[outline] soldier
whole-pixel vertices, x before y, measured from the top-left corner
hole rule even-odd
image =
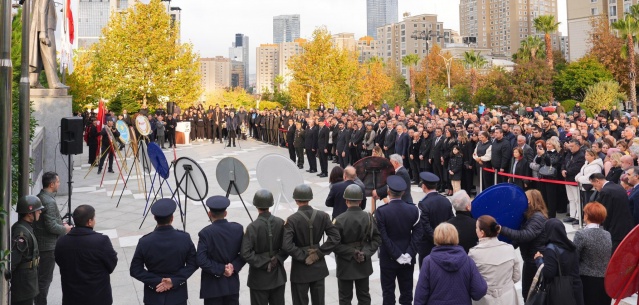
[[[416,245],[422,240],[422,227],[419,223],[419,212],[418,208],[401,200],[402,195],[408,184],[400,177],[392,174],[387,180],[388,196],[391,200],[386,204],[381,206],[374,212],[378,228],[382,237],[382,244],[378,255],[379,259],[381,276],[380,280],[383,294],[383,305],[395,304],[395,281],[397,280],[400,292],[399,303],[403,305],[412,304],[413,296],[413,278],[415,259],[417,251]]]
[[[362,210],[359,206],[364,197],[362,190],[358,185],[353,184],[348,186],[344,192],[343,196],[349,209],[337,217],[333,222],[340,233],[340,243],[335,249],[337,269],[336,275],[338,282],[339,300],[340,304],[350,304],[353,296],[353,283],[355,283],[358,304],[364,305],[371,304],[371,299],[369,291],[369,277],[373,272],[372,257],[377,250],[381,242],[381,237],[374,219],[371,214]]]
[[[187,279],[197,270],[196,257],[196,249],[188,233],[172,228],[173,214],[176,209],[176,202],[168,198],[158,200],[150,209],[157,223],[154,231],[140,238],[130,265],[130,275],[144,284],[144,304],[156,304],[175,305],[186,304],[188,298]]]
[[[434,230],[441,222],[446,222],[454,216],[451,203],[448,199],[436,191],[437,185],[440,181],[439,177],[432,173],[428,172],[420,172],[421,186],[422,190],[426,194],[423,199],[419,202],[418,207],[421,213],[420,218],[420,222],[423,232],[423,239],[420,243],[419,256],[420,254],[419,263],[421,268],[422,262],[425,257],[429,255],[434,246]]]
[[[306,131],[302,128],[302,123],[300,122],[296,122],[295,135],[293,144],[297,155],[297,164],[299,169],[303,169],[304,165],[304,153],[305,139],[305,135]]]
[[[39,252],[37,241],[33,231],[32,224],[38,220],[42,211],[44,208],[39,198],[33,195],[30,195],[20,198],[15,211],[19,214],[19,220],[11,226],[12,235],[11,258],[11,304],[16,305],[33,305],[35,297],[39,294],[38,281],[38,274]]]
[[[225,219],[230,201],[222,196],[214,196],[207,199],[206,204],[210,210],[207,214],[213,223],[200,231],[198,235],[199,239],[197,250],[197,264],[202,269],[201,278],[200,298],[204,299],[204,305],[238,305],[240,284],[238,275],[245,262],[240,255],[243,232],[243,228],[239,223],[229,222]]]
[[[274,205],[273,196],[270,191],[264,189],[256,191],[252,204],[258,209],[259,216],[255,221],[248,225],[242,241],[241,255],[250,266],[247,285],[250,289],[251,305],[264,305],[268,304],[275,305],[284,304],[285,286],[287,279],[286,272],[283,264],[288,255],[282,248],[282,241],[284,229],[284,220],[271,214],[268,209]]]
[[[309,305],[308,293],[310,289],[312,305],[321,305],[325,304],[325,278],[329,273],[324,256],[330,254],[340,241],[339,230],[330,222],[330,217],[327,213],[312,208],[309,203],[313,198],[312,189],[305,183],[294,188],[293,198],[298,206],[298,211],[290,216],[285,224],[283,243],[282,247],[292,257],[290,281],[293,305]],[[324,234],[328,235],[326,241],[320,246],[319,242]]]
[[[40,259],[38,267],[38,281],[39,293],[35,300],[35,305],[46,305],[49,288],[53,278],[53,274],[55,267],[55,261],[54,252],[56,243],[59,237],[66,234],[71,230],[71,226],[63,222],[55,198],[57,192],[60,184],[60,180],[56,172],[45,172],[42,177],[42,184],[43,188],[37,196],[40,200],[43,206],[42,213],[38,221],[33,222],[34,233],[36,237],[38,245]]]

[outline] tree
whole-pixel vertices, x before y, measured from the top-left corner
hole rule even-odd
[[[83,111],[87,106],[91,106],[94,110],[97,106],[100,96],[96,95],[97,89],[93,80],[93,63],[91,60],[93,54],[89,52],[78,52],[73,56],[74,66],[74,73],[67,76],[67,84],[69,87],[69,93],[73,98],[73,111]]]
[[[453,55],[448,51],[442,53],[442,48],[436,44],[430,49],[429,53],[421,62],[422,67],[416,74],[415,84],[417,99],[424,100],[431,98],[434,102],[436,97],[432,96],[433,92],[432,87],[437,84],[442,84],[447,89],[447,78],[446,65],[444,59],[441,57],[449,58]],[[461,60],[452,60],[451,65],[451,88],[459,84],[468,84],[468,76]]]
[[[572,62],[554,76],[554,92],[558,100],[573,99],[583,101],[586,90],[589,86],[604,80],[614,80],[612,73],[594,58],[590,56],[586,56],[575,62]]]
[[[153,0],[147,5],[140,3],[120,14],[113,14],[107,26],[103,30],[103,37],[90,48],[92,68],[92,80],[95,84],[95,95],[109,99],[116,97],[120,92],[129,92],[145,106],[148,102],[153,106],[159,105],[161,100],[173,101],[184,108],[190,105],[200,97],[202,93],[199,70],[199,56],[193,52],[192,45],[178,43],[178,26],[172,26],[171,19],[160,0]]]
[[[387,65],[385,71],[391,80],[392,84],[391,88],[382,95],[382,100],[386,100],[389,104],[393,105],[395,103],[404,103],[408,99],[410,92],[409,86],[406,84],[406,80],[397,67],[393,65]]]
[[[411,93],[410,97],[413,102],[415,99],[415,92],[414,88],[415,84],[414,76],[415,72],[414,68],[420,60],[419,55],[415,54],[408,54],[402,58],[402,65],[405,66],[409,67],[409,78]]]
[[[630,100],[632,104],[632,109],[637,109],[636,85],[635,78],[635,58],[634,45],[635,45],[633,37],[639,34],[639,23],[633,13],[624,15],[624,18],[612,23],[612,28],[617,30],[618,35],[626,40],[626,44],[628,67],[630,73],[629,80],[629,84]],[[636,13],[639,12],[639,7],[635,6],[632,6]]]
[[[519,50],[513,55],[513,60],[518,63],[527,61],[531,61],[537,59],[541,59],[545,58],[545,53],[538,53],[544,46],[544,42],[540,38],[536,36],[530,35],[525,39],[521,41]]]
[[[606,81],[599,82],[588,87],[586,91],[586,95],[582,104],[581,105],[592,113],[598,113],[603,109],[608,109],[621,100],[626,100],[626,95],[622,93],[619,84],[613,80],[608,80]]]
[[[379,105],[385,93],[392,89],[393,85],[393,80],[385,71],[384,62],[380,59],[375,57],[361,65],[363,78],[361,82],[361,100],[355,108],[358,109],[367,106],[370,101],[372,101],[374,105]]]
[[[553,58],[552,43],[551,39],[550,34],[558,31],[558,27],[560,23],[555,21],[555,17],[552,15],[541,15],[533,20],[535,29],[538,32],[544,32],[546,62],[549,68],[553,69],[554,65],[553,62]]]
[[[487,64],[486,60],[482,55],[481,57],[481,52],[475,53],[475,50],[465,51],[464,56],[463,62],[470,70],[471,95],[474,96],[477,90],[477,72],[476,70],[481,68]]]
[[[527,106],[532,106],[536,103],[542,104],[550,101],[552,93],[552,71],[542,60],[538,59],[516,65],[512,73],[510,91],[513,101],[518,101]]]
[[[482,103],[489,107],[495,105],[506,105],[512,103],[513,101],[509,91],[511,86],[510,79],[510,73],[506,72],[503,68],[492,68],[487,74],[481,75],[478,79],[478,89],[472,100],[473,104],[478,105]]]
[[[288,65],[292,75],[292,80],[289,84],[289,91],[291,95],[292,104],[297,107],[306,108],[306,93],[311,91],[311,108],[322,102],[327,105],[333,103],[338,107],[344,109],[359,99],[360,71],[356,53],[351,51],[334,47],[330,34],[326,28],[320,27],[313,32],[312,39],[302,45],[303,50],[301,54],[292,57],[289,61]]]

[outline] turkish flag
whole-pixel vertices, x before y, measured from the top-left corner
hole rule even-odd
[[[71,0],[66,0],[66,16],[68,27],[69,41],[70,45],[74,43],[74,23],[73,14],[71,8]]]

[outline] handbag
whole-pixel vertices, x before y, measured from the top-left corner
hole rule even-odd
[[[553,177],[555,176],[557,171],[555,167],[546,165],[540,168],[539,173],[539,174],[545,176],[549,176]]]
[[[577,303],[574,295],[573,288],[572,284],[573,280],[572,276],[564,276],[561,269],[560,254],[554,245],[550,244],[547,246],[552,249],[557,255],[557,260],[559,272],[559,276],[556,276],[551,282],[547,284],[547,305],[576,305]]]
[[[547,295],[545,287],[545,283],[543,281],[543,276],[540,274],[543,269],[544,265],[542,264],[538,269],[534,277],[526,300],[525,305],[546,305]]]

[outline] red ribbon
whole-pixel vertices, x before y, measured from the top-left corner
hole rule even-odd
[[[540,178],[536,178],[527,176],[516,175],[503,172],[498,172],[498,175],[514,178],[527,180],[531,181],[535,181],[549,183],[565,185],[578,186],[578,183],[576,182],[563,181],[547,179]],[[487,172],[494,173],[496,172],[495,169],[489,168],[483,168],[483,170]]]

